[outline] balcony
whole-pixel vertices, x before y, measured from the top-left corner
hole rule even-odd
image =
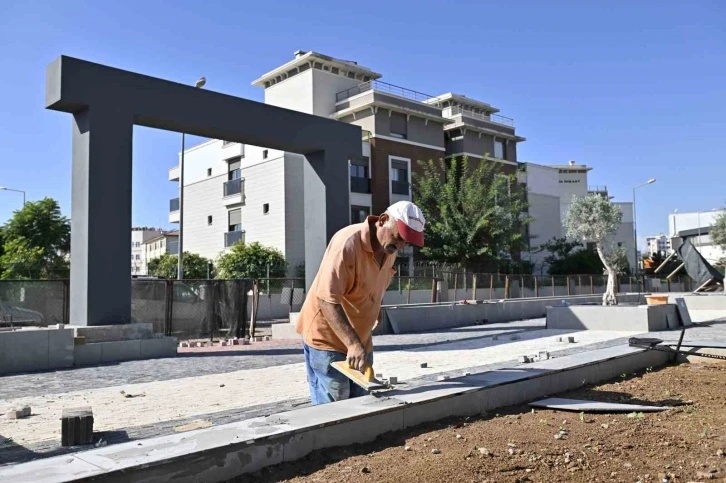
[[[239,178],[225,182],[223,186],[223,205],[228,206],[244,204],[245,197],[244,192],[244,178]]]
[[[179,181],[180,177],[180,168],[179,166],[175,166],[169,169],[169,181]]]
[[[370,179],[366,177],[351,176],[350,179],[351,192],[358,193],[363,193],[367,194],[371,193],[370,184]]]
[[[244,229],[239,231],[234,231],[224,233],[224,247],[231,247],[237,243],[241,242],[244,243],[245,239],[245,233]]]
[[[441,103],[435,97],[409,89],[376,80],[372,80],[336,94],[336,103],[334,117],[338,119],[373,106],[413,113],[419,116],[439,122],[445,121],[441,114]]]
[[[514,119],[496,114],[487,114],[479,113],[466,109],[461,106],[452,106],[445,108],[442,112],[444,118],[453,119],[459,116],[465,118],[483,122],[496,124],[507,127],[514,130]]]
[[[410,196],[410,184],[405,181],[397,181],[393,180],[391,183],[391,191],[393,195]]]
[[[169,205],[169,223],[178,223],[180,218],[180,213],[179,211],[180,207],[179,198],[175,198],[170,200]]]

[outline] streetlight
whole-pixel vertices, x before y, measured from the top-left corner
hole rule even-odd
[[[646,182],[639,185],[633,187],[633,216],[634,232],[635,246],[634,251],[635,259],[635,269],[638,270],[638,260],[637,237],[636,209],[636,189],[656,182],[656,178],[652,178]]]
[[[12,189],[6,187],[0,186],[0,190],[5,191],[9,191],[21,193],[23,194],[23,206],[25,206],[26,202],[26,195],[25,191]]]
[[[178,271],[177,276],[178,280],[183,280],[183,227],[184,177],[185,136],[185,133],[182,132],[182,138],[180,164],[179,196],[179,227],[178,256]],[[202,77],[196,81],[195,88],[202,88],[206,83],[206,77]]]

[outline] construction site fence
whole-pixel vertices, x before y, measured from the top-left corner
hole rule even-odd
[[[213,280],[132,280],[131,321],[151,323],[155,332],[177,337],[181,340],[254,336],[259,327],[277,321],[289,320],[290,313],[299,311],[306,297],[305,279],[301,278],[267,278],[263,279]],[[394,277],[384,293],[383,305],[415,304],[457,300],[486,300],[603,294],[606,289],[607,277],[602,275],[544,276],[441,272],[438,277]],[[0,326],[45,326],[70,323],[69,280],[0,280]],[[616,282],[616,292],[689,292],[697,288],[689,277],[675,277],[670,280],[641,276],[618,276]]]

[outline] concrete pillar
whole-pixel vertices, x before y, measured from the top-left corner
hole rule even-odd
[[[317,273],[329,240],[335,233],[349,224],[349,204],[348,180],[349,172],[348,167],[349,149],[326,149],[328,150],[305,154],[304,178],[305,264],[306,289],[309,289]]]
[[[83,326],[121,324],[131,322],[131,216],[132,148],[133,116],[115,109],[107,109],[102,106],[95,106],[73,114],[72,157],[72,181],[70,303],[70,324]]]

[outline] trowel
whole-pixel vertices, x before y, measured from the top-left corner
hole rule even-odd
[[[374,372],[372,366],[367,364],[363,373],[349,366],[347,361],[339,361],[331,363],[331,366],[343,374],[356,384],[369,392],[376,390],[387,389],[388,386],[374,377]]]

